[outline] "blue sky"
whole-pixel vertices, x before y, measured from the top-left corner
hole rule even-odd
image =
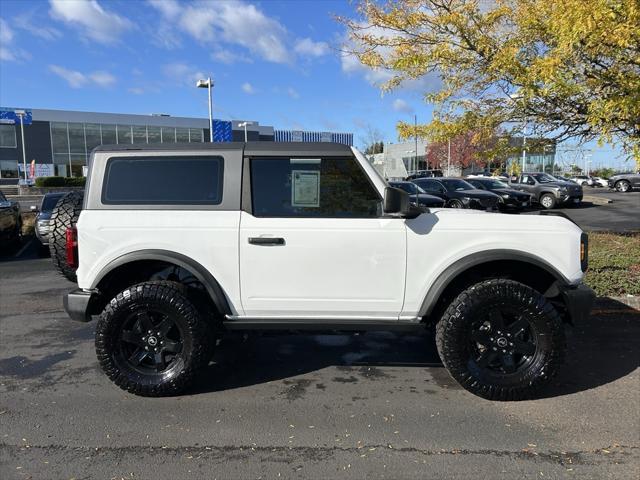
[[[335,20],[334,15],[356,17],[355,8],[350,2],[333,0],[246,1],[104,0],[68,0],[35,1],[0,0],[0,105],[31,108],[45,108],[142,114],[167,113],[176,116],[207,116],[206,92],[194,87],[196,79],[210,75],[214,78],[214,118],[255,120],[278,128],[354,132],[357,145],[366,137],[369,126],[381,132],[385,141],[397,141],[395,126],[398,120],[412,120],[414,112],[420,121],[430,121],[433,108],[422,101],[421,93],[428,85],[428,80],[382,95],[376,85],[386,78],[383,73],[370,71],[359,65],[355,59],[341,55],[339,49],[345,40],[345,28]],[[607,146],[594,148],[593,163],[607,163],[620,152]]]

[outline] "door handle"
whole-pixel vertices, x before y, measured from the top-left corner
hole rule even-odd
[[[285,239],[280,237],[248,237],[248,241],[250,244],[266,246],[271,245],[285,245]]]

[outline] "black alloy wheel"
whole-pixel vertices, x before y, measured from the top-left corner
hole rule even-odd
[[[161,373],[166,373],[174,368],[178,368],[183,361],[181,355],[183,347],[183,335],[177,322],[170,315],[158,310],[134,311],[123,324],[120,337],[122,341],[120,345],[120,350],[116,356],[117,361],[126,362],[128,366],[144,374]]]
[[[449,208],[464,208],[464,206],[462,202],[460,200],[456,199],[451,199],[447,204],[446,206]]]

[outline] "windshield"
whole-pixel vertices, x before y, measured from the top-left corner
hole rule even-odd
[[[466,181],[458,179],[441,179],[440,182],[444,185],[447,190],[451,191],[455,191],[474,190],[474,187]]]
[[[544,173],[538,173],[536,174],[532,174],[531,176],[535,178],[538,182],[543,183],[555,182],[557,181],[555,178],[548,174]]]
[[[60,198],[64,195],[62,194],[57,194],[53,195],[46,195],[43,200],[41,208],[41,210],[45,212],[52,211]]]
[[[489,180],[477,181],[480,183],[490,189],[502,189],[509,188],[509,185],[501,181],[491,179],[493,180]]]

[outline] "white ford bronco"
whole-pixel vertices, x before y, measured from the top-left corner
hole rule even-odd
[[[560,215],[509,215],[468,210],[420,208],[410,204],[407,192],[389,186],[358,150],[341,144],[252,142],[220,144],[98,147],[91,156],[87,185],[78,221],[66,233],[67,266],[76,268],[78,288],[65,296],[64,305],[71,318],[85,322],[98,315],[95,344],[100,365],[110,379],[120,387],[135,394],[153,396],[177,394],[189,385],[197,371],[208,363],[217,340],[231,330],[322,330],[326,331],[411,330],[435,327],[437,349],[444,365],[461,386],[484,398],[500,400],[530,398],[555,374],[565,355],[564,325],[580,322],[589,312],[594,293],[580,283],[587,266],[587,237],[574,223]]]

